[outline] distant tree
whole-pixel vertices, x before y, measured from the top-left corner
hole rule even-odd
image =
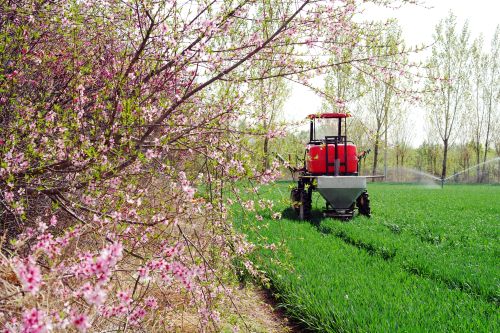
[[[339,64],[331,69],[327,74],[324,81],[324,87],[320,94],[322,98],[321,112],[328,112],[349,113],[358,118],[348,119],[346,130],[350,139],[357,143],[358,147],[362,146],[362,142],[366,137],[366,132],[365,125],[360,122],[360,112],[356,107],[356,103],[362,96],[366,89],[364,73],[351,63],[352,60],[359,56],[359,54],[366,51],[364,47],[361,48],[357,40],[348,41],[343,39],[342,44],[351,44],[353,47],[344,49],[341,54],[335,54],[331,55],[331,61]],[[328,122],[330,131],[335,131],[337,125],[332,122]]]
[[[365,73],[365,77],[367,82],[367,90],[360,103],[364,112],[364,116],[366,123],[370,128],[373,145],[373,155],[372,174],[376,174],[378,164],[380,147],[382,142],[387,141],[387,131],[392,118],[396,116],[394,112],[398,103],[400,103],[402,99],[395,98],[400,92],[404,77],[388,71],[375,74],[369,73]],[[394,24],[379,33],[378,38],[373,38],[367,45],[367,55],[376,66],[385,67],[390,67],[395,64],[405,62],[404,45],[401,39],[401,35],[400,28]],[[385,141],[383,137],[385,134]]]
[[[499,54],[500,56],[499,26],[496,30],[491,43],[491,48],[489,53],[483,53],[483,41],[482,36],[474,41],[470,52],[471,56],[469,83],[469,90],[466,95],[468,104],[468,109],[471,113],[467,120],[472,136],[475,158],[477,178],[477,182],[482,182],[486,169],[486,164],[480,165],[482,161],[486,163],[488,152],[491,146],[492,122],[498,108],[497,105],[499,100],[498,93],[500,85],[499,72],[500,65]]]
[[[267,170],[270,166],[270,148],[271,140],[283,132],[283,124],[279,124],[280,116],[284,105],[291,92],[285,78],[280,76],[263,79],[254,80],[249,84],[250,97],[251,117],[259,123],[258,130],[262,133],[266,133],[259,142],[262,142],[262,169]],[[284,55],[292,53],[294,48],[294,43],[290,43],[277,46],[262,53],[255,61],[254,65],[250,70],[253,78],[264,78],[272,72],[276,64],[284,61]],[[265,0],[259,5],[258,10],[262,15],[268,17],[268,20],[262,21],[260,33],[262,39],[267,39],[279,26],[278,16],[287,9],[290,5],[289,3],[276,0]]]
[[[500,115],[498,112],[497,114],[493,116],[492,131],[492,140],[495,148],[496,158],[498,158],[497,177],[497,178],[500,183]]]
[[[460,126],[461,116],[464,109],[464,94],[467,82],[467,68],[470,52],[468,23],[464,25],[461,32],[457,31],[456,17],[450,12],[449,16],[437,24],[435,32],[435,42],[432,47],[432,53],[427,65],[428,80],[426,84],[428,92],[425,98],[425,104],[428,109],[429,118],[434,130],[439,136],[443,144],[443,158],[441,172],[441,177],[446,179],[447,171],[448,152],[451,142],[455,137]]]
[[[417,161],[417,168],[421,171],[427,172],[434,175],[438,174],[438,158],[442,151],[440,145],[438,144],[439,138],[436,133],[433,132],[431,128],[427,128],[428,134],[427,132],[426,140],[416,149]]]
[[[476,150],[476,143],[473,141],[467,141],[457,147],[459,156],[458,157],[458,167],[460,172],[464,171],[463,177],[466,182],[470,182],[470,169],[473,164],[475,154]],[[479,172],[479,166],[475,171]],[[477,176],[475,181],[478,181]]]
[[[259,117],[261,121],[262,130],[265,134],[262,141],[262,167],[264,171],[270,168],[270,148],[271,140],[282,133],[283,124],[279,124],[280,117],[284,104],[290,93],[290,89],[283,78],[275,78],[262,81],[260,81],[253,93],[257,94],[254,106],[259,108]]]
[[[471,50],[471,60],[469,68],[470,72],[466,93],[466,98],[467,114],[464,126],[465,131],[471,132],[472,146],[475,154],[477,167],[476,173],[477,177],[477,182],[481,182],[481,170],[480,163],[483,139],[485,135],[487,124],[487,110],[485,104],[486,101],[485,86],[487,59],[482,50],[483,46],[483,39],[481,35],[478,39],[474,40]],[[463,140],[468,140],[470,136],[464,136]]]
[[[491,48],[489,53],[486,58],[486,76],[484,83],[484,92],[486,115],[486,131],[484,139],[484,148],[483,162],[486,162],[488,151],[490,147],[490,142],[495,116],[499,111],[498,105],[500,101],[500,24],[496,28],[491,44]],[[486,165],[483,165],[483,175],[485,169]],[[497,125],[500,120],[500,119],[497,119]],[[500,128],[497,128],[497,135]],[[498,149],[498,144],[496,148]]]
[[[324,81],[324,88],[322,91],[322,99],[321,112],[350,112],[348,105],[357,100],[363,93],[365,81],[364,74],[355,67],[351,62],[358,57],[360,52],[365,52],[364,47],[361,51],[357,40],[341,40],[340,43],[352,45],[352,47],[343,49],[341,53],[331,54],[331,63],[338,63],[327,74]]]
[[[394,148],[394,152],[396,159],[396,171],[399,181],[401,176],[400,168],[404,168],[406,159],[411,149],[411,140],[414,133],[408,118],[408,110],[403,103],[399,109],[394,112],[399,116],[393,120],[391,130],[391,135]]]

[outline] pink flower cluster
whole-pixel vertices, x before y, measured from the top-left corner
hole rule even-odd
[[[188,290],[192,289],[192,281],[193,277],[197,274],[196,270],[192,270],[187,267],[178,261],[169,262],[165,259],[161,258],[150,261],[146,266],[148,270],[159,273],[161,277],[165,282],[170,283],[172,280],[172,276],[181,282],[184,286]]]
[[[92,327],[91,326],[85,314],[77,313],[72,313],[71,316],[71,323],[78,331],[82,332],[86,332],[88,328]]]
[[[54,240],[53,235],[49,233],[44,233],[37,237],[37,241],[38,241],[35,245],[35,250],[41,250],[45,252],[49,257],[53,257],[56,255],[60,254],[61,248],[61,244],[58,239]]]
[[[195,193],[195,189],[191,186],[190,182],[188,181],[185,173],[181,171],[182,172],[179,172],[180,183],[182,190],[186,195],[189,200],[193,199]]]
[[[36,263],[33,257],[30,256],[26,259],[17,261],[14,265],[16,273],[22,285],[24,290],[33,294],[36,294],[39,290],[42,283],[42,278],[40,269]]]
[[[161,253],[168,258],[173,257],[174,257],[182,252],[183,248],[183,244],[180,242],[176,244],[173,246],[168,246],[169,243],[164,241],[161,247]]]
[[[249,200],[245,202],[243,202],[243,207],[248,211],[255,211],[255,205],[253,200]]]
[[[72,271],[77,276],[92,277],[96,277],[98,282],[107,282],[112,273],[112,270],[116,265],[118,261],[122,258],[123,252],[123,246],[119,241],[104,248],[101,252],[99,256],[95,258],[89,254],[84,255],[80,263],[73,267]]]
[[[47,319],[45,313],[35,308],[27,311],[23,314],[23,326],[22,333],[44,333],[50,331],[51,327],[50,323],[47,323]]]
[[[86,283],[80,290],[79,294],[83,295],[84,298],[88,303],[93,305],[100,306],[105,302],[107,296],[106,291],[102,289],[100,285],[96,285],[94,288],[90,283]]]
[[[137,307],[131,314],[129,317],[129,323],[133,326],[137,326],[142,320],[145,316],[146,314],[146,310],[142,307]]]

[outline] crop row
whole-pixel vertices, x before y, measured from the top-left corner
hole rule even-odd
[[[323,221],[320,230],[334,235],[346,242],[364,249],[371,253],[396,262],[409,272],[444,282],[450,287],[463,290],[471,294],[480,296],[498,305],[500,299],[499,282],[499,260],[500,249],[499,234],[500,206],[495,206],[493,202],[500,202],[500,188],[490,187],[477,187],[465,188],[452,186],[444,195],[441,191],[424,191],[403,186],[391,187],[378,185],[371,192],[374,204],[374,216],[372,220],[359,218],[349,223],[339,223],[335,221]],[[409,213],[425,209],[440,212],[438,216],[429,217],[423,216],[415,217],[415,213]],[[412,207],[398,208],[400,202],[386,197],[388,191],[403,202],[414,201]],[[444,206],[452,209],[440,209]],[[470,204],[477,201],[477,205]]]
[[[285,245],[276,251],[263,250],[255,255],[254,261],[271,279],[274,292],[287,310],[288,315],[304,323],[306,327],[325,332],[362,331],[401,331],[406,332],[429,331],[499,331],[498,304],[476,294],[483,296],[495,291],[494,287],[496,266],[488,257],[495,248],[486,246],[484,230],[478,231],[467,239],[482,238],[479,246],[475,247],[473,243],[462,251],[461,246],[449,246],[448,239],[458,239],[460,229],[449,228],[445,220],[426,228],[433,235],[441,235],[441,241],[434,243],[421,238],[417,228],[408,218],[408,223],[401,223],[405,210],[393,210],[394,217],[384,217],[377,221],[377,213],[399,187],[373,186],[372,196],[374,204],[374,218],[370,220],[359,218],[347,223],[337,221],[317,220],[312,223],[296,221],[288,208],[287,186],[283,184],[267,188],[260,197],[274,199],[278,210],[282,210],[284,219],[275,221],[263,212],[263,221],[256,220],[253,215],[240,209],[233,209],[235,223],[256,243]],[[465,274],[464,282],[472,286],[470,290],[460,283],[460,277]],[[472,259],[478,264],[472,267],[463,264]],[[477,256],[476,252],[486,249],[486,254]],[[424,225],[426,221],[421,218],[416,224]],[[464,256],[472,250],[470,257]]]

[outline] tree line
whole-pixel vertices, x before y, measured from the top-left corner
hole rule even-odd
[[[500,99],[500,27],[496,28],[490,43],[486,45],[482,34],[472,41],[467,21],[460,27],[452,12],[438,23],[433,36],[434,42],[428,47],[407,47],[397,21],[389,21],[373,27],[362,45],[344,49],[342,53],[331,55],[332,61],[340,64],[327,71],[322,89],[313,88],[323,99],[320,112],[348,112],[353,116],[348,123],[349,136],[361,150],[370,150],[370,155],[361,164],[362,174],[381,175],[386,174],[388,180],[411,180],[425,173],[437,178],[445,179],[459,173],[454,179],[470,182],[500,181],[500,164],[493,163],[500,155],[500,111],[498,107]],[[279,146],[294,154],[302,154],[301,147],[307,139],[304,131],[298,130],[294,135],[280,142]],[[414,138],[417,134],[411,114],[424,112],[425,130],[423,142],[416,146]],[[392,68],[394,70],[366,71],[348,60],[365,56],[376,68]],[[422,62],[411,61],[412,55],[422,56],[428,54]],[[286,142],[294,142],[300,146],[294,147]]]

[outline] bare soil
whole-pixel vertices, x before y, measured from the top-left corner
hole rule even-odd
[[[274,333],[293,333],[302,332],[298,326],[287,319],[283,311],[276,307],[276,304],[271,294],[268,291],[249,283],[233,292],[233,300],[237,308],[237,312],[233,307],[232,311],[233,313],[222,327],[222,332],[231,332]]]

